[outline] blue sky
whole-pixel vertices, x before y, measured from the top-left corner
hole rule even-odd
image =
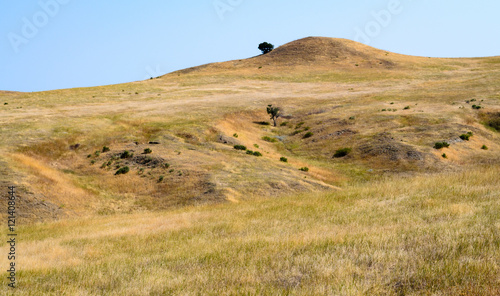
[[[33,91],[112,84],[134,81],[201,64],[251,57],[260,53],[257,47],[260,42],[267,41],[277,46],[308,36],[336,37],[356,40],[384,50],[413,55],[439,57],[471,57],[500,55],[499,21],[500,1],[424,0],[362,0],[356,1],[334,0],[266,0],[145,0],[141,1],[123,0],[34,0],[14,1],[0,0],[0,90]]]

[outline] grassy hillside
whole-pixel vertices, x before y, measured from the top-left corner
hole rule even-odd
[[[499,286],[498,273],[499,222],[496,216],[499,192],[496,180],[500,156],[500,57],[449,59],[406,56],[375,49],[349,40],[311,37],[289,43],[266,55],[185,69],[145,81],[116,85],[32,93],[0,92],[0,186],[17,185],[19,194],[18,215],[26,245],[19,292],[28,295],[31,288],[49,294],[164,294],[171,290],[178,294],[240,294],[395,294],[496,295]],[[277,128],[272,126],[265,109],[269,103],[282,109]],[[435,149],[436,143],[446,142],[450,147]],[[234,149],[235,145],[245,146],[247,151]],[[145,240],[148,246],[134,247]]]
[[[61,295],[340,295],[498,295],[500,291],[499,271],[500,239],[498,166],[458,173],[444,173],[414,177],[386,177],[367,186],[358,184],[328,193],[312,193],[213,206],[193,207],[167,212],[108,216],[99,218],[74,219],[22,227],[22,253],[18,262],[22,269],[17,295]],[[6,282],[3,278],[2,291],[7,294]],[[4,267],[7,259],[2,255],[0,262]]]

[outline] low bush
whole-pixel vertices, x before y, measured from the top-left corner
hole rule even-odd
[[[308,132],[303,136],[304,140],[305,138],[309,138],[313,136],[314,134],[312,132]]]
[[[438,149],[440,149],[449,147],[450,144],[444,141],[442,142],[436,142],[433,148]]]
[[[465,141],[469,141],[470,137],[474,134],[472,132],[468,132],[468,133],[460,135],[460,139],[464,140]]]
[[[234,145],[234,149],[239,150],[243,150],[243,151],[247,150],[247,147],[243,145]]]
[[[309,171],[309,168],[307,167],[303,167],[298,170],[302,171],[307,172]]]
[[[305,124],[305,122],[301,122],[297,124],[295,128],[296,129],[300,128],[301,126]]]
[[[150,148],[146,148],[145,150],[144,148],[144,154],[148,154],[152,153],[152,150]]]
[[[130,170],[128,166],[124,166],[126,167],[123,167],[117,170],[115,174],[116,175],[127,174]]]
[[[484,145],[480,148],[483,150],[488,150],[488,147],[485,145]]]
[[[442,157],[446,159],[447,157],[448,156],[444,153],[443,152]]]
[[[280,160],[282,162],[288,162],[288,159],[285,157],[281,157]]]
[[[335,158],[339,158],[347,156],[350,152],[351,154],[352,148],[342,148],[340,149],[339,149],[335,152],[333,157]]]
[[[278,141],[277,140],[277,139],[269,137],[270,136],[265,136],[261,138],[263,139],[262,140],[273,143]]]
[[[125,150],[125,151],[121,153],[120,158],[123,159],[131,158],[133,155],[133,153],[131,153],[127,150]]]
[[[261,153],[257,151],[255,151],[254,153],[253,151],[253,155],[258,157],[263,155],[261,154],[263,153]]]
[[[110,148],[106,146],[105,145],[102,149],[102,153],[105,153],[110,151]]]
[[[246,154],[253,155],[254,151],[250,150],[248,150],[247,149]]]

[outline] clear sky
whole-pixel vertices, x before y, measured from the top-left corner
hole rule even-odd
[[[0,90],[33,91],[112,84],[135,81],[200,64],[246,58],[260,54],[257,44],[266,41],[278,46],[297,39],[310,36],[336,37],[356,40],[381,49],[404,54],[438,57],[471,57],[500,55],[500,0],[473,1],[457,0],[290,0],[69,0],[0,0]]]

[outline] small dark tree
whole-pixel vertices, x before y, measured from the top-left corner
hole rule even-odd
[[[258,49],[261,50],[263,54],[269,53],[270,52],[274,49],[274,45],[271,44],[267,42],[264,42],[260,44],[259,45]]]
[[[272,119],[274,123],[275,128],[277,125],[276,121],[277,119],[280,115],[280,108],[278,107],[272,107],[272,105],[268,105],[267,109],[267,113],[272,117],[269,119]]]

